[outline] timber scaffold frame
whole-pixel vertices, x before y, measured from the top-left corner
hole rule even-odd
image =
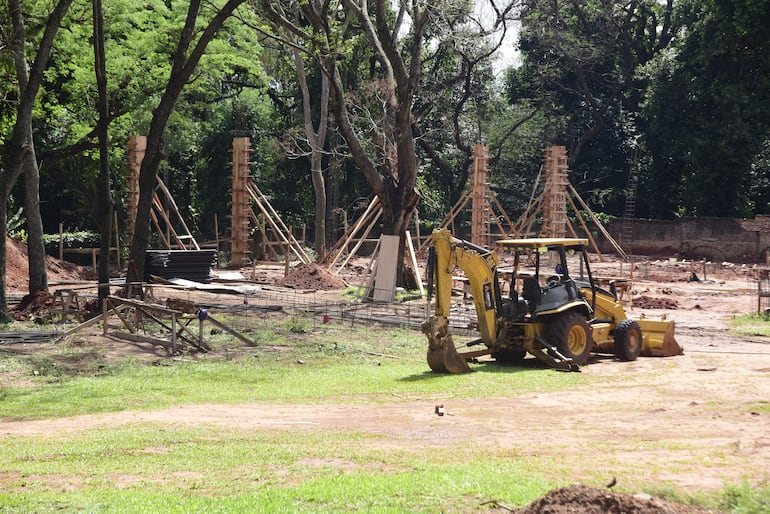
[[[200,250],[200,247],[183,219],[171,193],[161,178],[156,176],[157,183],[153,196],[151,215],[151,220],[157,234],[161,239],[166,249]],[[139,175],[147,144],[147,136],[129,136],[129,169],[128,216],[127,225],[129,240],[133,240],[139,197]]]
[[[567,163],[566,146],[550,146],[544,151],[544,163],[536,179],[528,206],[515,224],[514,237],[522,237],[530,232],[538,216],[542,216],[542,222],[538,237],[566,237],[568,233],[572,237],[578,237],[575,229],[567,216],[567,207],[571,208],[595,252],[601,257],[601,253],[592,235],[577,206],[579,204],[589,216],[599,232],[607,239],[619,255],[624,259],[629,258],[622,248],[609,233],[569,181],[568,176],[569,169]],[[545,175],[542,191],[536,195],[542,175]]]
[[[163,347],[168,355],[172,356],[181,354],[187,345],[200,352],[207,352],[212,349],[204,340],[204,323],[207,322],[232,335],[248,346],[257,346],[256,342],[246,337],[227,325],[217,320],[205,309],[199,309],[194,313],[152,303],[110,295],[102,301],[102,313],[65,332],[61,337],[67,337],[85,328],[101,322],[104,336],[122,339],[140,343],[147,343]],[[120,322],[119,328],[124,328],[128,333],[116,329],[110,325],[110,319],[114,315]],[[156,333],[165,331],[170,333],[168,339],[160,337]],[[193,330],[190,325],[197,320],[197,331]]]
[[[239,267],[245,265],[250,252],[249,248],[250,232],[252,225],[261,232],[266,246],[275,253],[273,246],[277,245],[286,253],[294,254],[299,261],[306,264],[312,262],[300,243],[295,239],[291,231],[284,223],[267,198],[257,186],[251,173],[250,166],[250,158],[251,152],[250,141],[249,137],[235,137],[233,141],[232,199],[231,218],[231,264]],[[266,226],[269,226],[271,231],[279,241],[275,242],[268,241]],[[263,218],[262,222],[252,208],[252,204],[257,207]]]
[[[469,202],[471,203],[471,242],[476,245],[490,247],[492,246],[490,225],[494,222],[500,234],[504,238],[511,237],[515,232],[515,227],[489,185],[488,148],[482,144],[475,144],[473,151],[473,179],[471,187],[467,189],[440,223],[438,228],[446,228],[453,224],[456,218],[466,207]],[[417,253],[422,256],[431,242],[429,238],[420,245]]]

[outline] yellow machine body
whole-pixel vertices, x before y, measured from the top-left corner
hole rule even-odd
[[[596,286],[591,274],[586,252],[587,240],[571,238],[537,238],[498,241],[498,245],[514,253],[515,262],[511,277],[511,292],[508,298],[502,298],[498,271],[499,257],[495,252],[455,238],[445,228],[433,231],[428,264],[429,297],[435,292],[435,309],[422,326],[428,340],[428,364],[433,371],[455,373],[469,371],[468,362],[483,355],[491,355],[500,361],[516,361],[529,353],[554,368],[574,370],[587,361],[591,352],[612,353],[624,360],[633,360],[638,356],[667,356],[681,354],[682,350],[674,338],[674,321],[629,320],[614,291],[606,291]],[[465,274],[478,319],[479,338],[466,344],[468,348],[482,344],[482,349],[458,352],[449,329],[453,275],[456,268]],[[545,286],[541,282],[540,255],[550,251],[558,255],[557,273],[549,277]],[[575,261],[575,254],[580,260],[580,277],[574,279],[569,273],[570,260]],[[535,273],[521,269],[521,259],[534,257],[536,264]],[[513,287],[521,282],[521,291]]]

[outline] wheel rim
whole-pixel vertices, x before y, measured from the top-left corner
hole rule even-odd
[[[629,334],[628,341],[628,346],[631,351],[635,351],[639,347],[641,343],[640,338],[640,334],[635,330],[631,330]]]
[[[587,339],[586,332],[578,325],[574,325],[568,333],[567,346],[572,355],[575,356],[581,355],[585,350],[587,343]]]

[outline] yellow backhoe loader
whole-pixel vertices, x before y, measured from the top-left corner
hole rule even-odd
[[[470,371],[468,362],[486,354],[505,362],[515,362],[530,354],[554,368],[574,371],[587,362],[592,352],[613,354],[623,361],[633,361],[639,356],[672,356],[684,353],[674,337],[674,321],[627,318],[612,281],[608,290],[599,287],[590,270],[586,240],[575,238],[538,238],[503,240],[497,242],[497,246],[513,253],[514,260],[508,296],[502,297],[498,253],[453,237],[447,229],[433,231],[427,267],[429,305],[435,290],[435,311],[421,327],[429,340],[428,363],[434,372],[460,373]],[[467,343],[468,351],[458,352],[449,330],[453,273],[456,267],[464,272],[476,310],[480,337]],[[475,345],[484,345],[483,349],[473,350]]]

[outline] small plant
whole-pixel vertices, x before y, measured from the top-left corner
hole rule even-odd
[[[219,251],[217,255],[217,267],[222,268],[227,268],[229,265],[229,260],[226,252],[222,251]]]
[[[766,483],[757,488],[752,488],[746,481],[739,485],[731,485],[726,487],[723,493],[723,504],[721,507],[725,510],[731,512],[747,514],[755,514],[764,513],[770,511],[770,486]]]
[[[285,328],[290,332],[302,334],[307,333],[311,330],[312,326],[308,321],[304,320],[294,317],[292,317],[284,323]]]
[[[731,320],[730,324],[733,330],[740,335],[761,336],[770,336],[770,315],[764,311],[764,313],[739,316],[736,317]]]

